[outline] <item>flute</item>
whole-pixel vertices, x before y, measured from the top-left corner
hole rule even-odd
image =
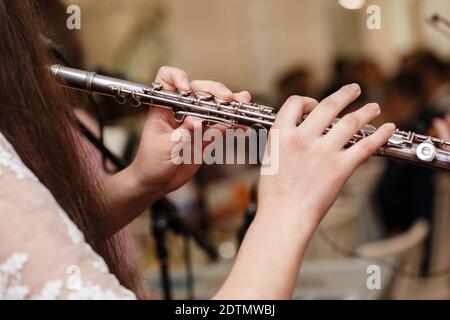
[[[93,93],[111,97],[118,103],[123,104],[128,102],[135,107],[139,107],[143,104],[171,109],[176,120],[180,122],[187,116],[193,116],[203,119],[208,124],[220,124],[230,127],[239,125],[255,128],[264,128],[269,130],[273,125],[276,115],[273,108],[259,104],[225,100],[219,99],[206,92],[184,93],[163,89],[161,84],[154,82],[150,86],[101,75],[91,72],[80,70],[59,65],[51,65],[51,71],[59,83],[65,87],[89,93]],[[372,155],[385,157],[396,160],[400,160],[419,165],[450,171],[450,152],[444,149],[450,146],[450,142],[437,138],[408,131],[402,131],[397,129],[385,145]],[[348,147],[375,132],[376,128],[371,125],[366,125],[349,140]],[[340,119],[336,119],[323,133],[329,132]]]

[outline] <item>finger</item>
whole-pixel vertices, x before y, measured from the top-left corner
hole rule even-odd
[[[322,135],[323,132],[344,108],[354,101],[361,94],[361,90],[358,84],[352,84],[341,87],[342,88],[319,103],[319,104],[303,123],[302,127],[313,134]]]
[[[196,130],[201,130],[200,132],[204,131],[203,130],[203,120],[194,116],[189,116],[187,117],[186,117],[180,126],[185,128],[188,130],[192,133]]]
[[[168,132],[179,126],[179,124],[175,119],[172,111],[164,108],[154,107],[153,107],[149,109],[148,115],[148,119],[149,123],[156,124],[158,125],[158,128],[164,132]]]
[[[219,82],[212,81],[206,80],[195,80],[190,83],[191,89],[195,92],[200,91],[207,92],[218,98],[226,100],[232,100],[233,98],[233,93],[223,84]]]
[[[186,143],[187,144],[191,143],[195,143],[195,139],[199,139],[202,140],[203,134],[203,120],[199,118],[192,116],[187,116],[181,124],[174,130],[173,129],[172,136],[176,138],[174,139],[178,142]]]
[[[233,129],[229,129],[231,128],[222,124],[214,124],[208,127],[208,128],[212,129],[216,129],[222,132],[223,133],[225,133],[227,129],[234,130],[234,127]]]
[[[191,92],[189,77],[185,71],[174,67],[163,66],[159,70],[155,81],[162,84],[164,89],[171,90],[178,90],[182,92]]]
[[[440,138],[448,141],[450,138],[450,128],[447,123],[447,121],[440,119],[436,119],[433,121],[433,125],[439,137]]]
[[[387,143],[388,139],[394,134],[396,128],[393,123],[387,123],[378,128],[374,133],[358,142],[347,150],[344,151],[348,157],[347,161],[354,164],[356,168],[366,160],[376,151],[380,148]]]
[[[219,131],[223,139],[226,135],[226,131],[230,128],[222,124],[216,124],[209,126],[204,130],[215,130]],[[214,136],[210,139],[204,139],[202,144],[202,148],[204,148],[210,144],[216,142],[215,140],[215,136]]]
[[[204,131],[208,129],[218,130],[221,134],[225,134],[227,127],[221,124],[216,124],[209,126],[204,126],[204,120],[196,117],[194,116],[189,116],[185,118],[183,122],[177,129],[180,128],[183,130],[185,129],[189,131],[191,135],[191,136],[195,134],[196,130],[203,138]],[[213,141],[206,141],[202,143],[204,147]]]
[[[233,100],[240,102],[249,103],[251,100],[251,94],[247,91],[241,91],[243,92],[235,93],[233,95]]]
[[[368,123],[380,114],[380,109],[378,104],[372,103],[373,104],[368,104],[354,112],[350,113],[346,115],[341,119],[338,122],[330,131],[326,136],[327,143],[333,148],[342,149],[350,140],[364,125]]]
[[[277,114],[274,125],[279,128],[290,126],[297,126],[301,121],[303,114],[307,114],[317,106],[318,102],[314,99],[308,97],[294,96],[290,96],[281,108]]]

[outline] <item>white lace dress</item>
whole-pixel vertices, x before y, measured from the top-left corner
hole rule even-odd
[[[49,191],[24,164],[4,136],[0,132],[0,300],[9,299],[136,299],[135,294],[121,286],[116,277],[110,273],[104,261],[85,241],[83,235],[57,203]]]

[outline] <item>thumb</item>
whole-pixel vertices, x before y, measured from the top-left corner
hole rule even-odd
[[[202,130],[203,126],[203,120],[199,118],[193,116],[189,116],[185,118],[183,122],[180,126],[181,128],[185,128],[187,130],[192,133],[196,130]]]
[[[202,134],[203,120],[200,119],[192,116],[187,116],[184,120],[177,128],[173,130],[172,134],[173,140],[184,143],[191,143],[192,141],[192,137],[194,134],[194,132],[199,129]]]

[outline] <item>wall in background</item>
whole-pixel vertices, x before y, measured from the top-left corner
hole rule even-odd
[[[80,4],[82,11],[82,35],[88,64],[102,66],[127,73],[133,78],[143,81],[150,81],[159,66],[163,64],[173,65],[187,70],[193,78],[214,79],[221,81],[236,89],[247,89],[270,96],[274,89],[274,81],[280,73],[294,65],[305,65],[312,71],[318,84],[322,85],[327,81],[334,58],[338,55],[357,57],[366,56],[373,58],[388,72],[393,72],[401,55],[419,47],[429,47],[448,57],[450,53],[450,41],[424,23],[425,17],[437,11],[444,15],[450,11],[450,0],[368,0],[362,9],[355,11],[344,10],[335,0],[189,0],[105,0],[101,1],[81,0],[64,0],[68,3]],[[371,31],[366,28],[366,7],[371,4],[379,5],[381,9],[382,30]]]

